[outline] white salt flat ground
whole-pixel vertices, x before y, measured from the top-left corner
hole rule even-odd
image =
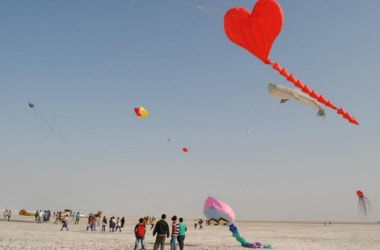
[[[376,223],[359,224],[337,223],[325,226],[321,223],[247,222],[236,222],[237,226],[241,235],[249,241],[267,243],[272,245],[273,249],[298,250],[348,250],[353,249],[380,250],[380,224]],[[61,224],[53,224],[53,222],[38,224],[34,222],[34,218],[14,215],[10,222],[0,220],[0,249],[12,250],[21,249],[36,249],[40,250],[47,249],[70,249],[74,250],[83,249],[93,250],[100,249],[133,249],[134,241],[133,227],[138,220],[134,217],[126,217],[127,222],[123,232],[97,232],[86,231],[86,219],[82,219],[79,225],[69,224],[70,231],[60,231]],[[185,241],[185,249],[202,250],[234,250],[243,249],[232,236],[227,226],[204,226],[203,230],[194,230],[193,219],[185,220],[189,227]],[[148,229],[146,237],[146,250],[152,250],[154,239],[152,231]],[[169,238],[164,250],[170,250]]]

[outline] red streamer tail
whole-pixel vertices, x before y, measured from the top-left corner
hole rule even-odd
[[[272,63],[274,62],[270,62],[270,65],[290,82],[294,84],[294,86],[298,88],[303,92],[319,102],[332,109],[337,111],[337,114],[341,115],[343,118],[356,125],[359,125],[359,122],[352,116],[341,107],[342,108],[337,108],[333,103],[322,95],[318,93],[314,90],[310,88],[300,80],[295,77],[294,75],[289,73],[286,68],[281,67],[281,66],[278,62]]]

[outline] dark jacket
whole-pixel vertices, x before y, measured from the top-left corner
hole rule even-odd
[[[167,222],[164,220],[162,219],[158,221],[155,226],[153,231],[153,235],[154,237],[156,233],[159,234],[166,234],[168,238],[170,233],[169,228],[169,226]]]

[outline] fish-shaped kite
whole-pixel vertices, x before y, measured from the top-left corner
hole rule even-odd
[[[321,103],[320,103],[316,100],[312,98],[298,89],[276,84],[270,83],[268,85],[268,90],[270,94],[271,95],[280,99],[281,99],[281,103],[284,103],[290,99],[293,99],[300,103],[308,105],[314,108],[318,109],[317,115],[320,116],[325,116],[325,111]]]

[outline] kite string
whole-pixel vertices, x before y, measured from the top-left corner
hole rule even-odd
[[[341,107],[337,108],[331,101],[327,99],[322,95],[311,89],[305,84],[304,84],[292,74],[289,73],[286,68],[281,67],[281,65],[277,62],[272,62],[270,61],[266,63],[269,64],[284,77],[289,81],[293,83],[295,87],[299,88],[303,92],[307,94],[319,102],[332,109],[337,111],[337,114],[341,115],[344,119],[346,119],[351,123],[358,125],[359,125],[359,122],[352,116]]]
[[[67,141],[68,140],[63,134],[58,131],[44,119],[42,115],[34,108],[33,109],[33,110],[36,115],[48,129],[59,136]]]

